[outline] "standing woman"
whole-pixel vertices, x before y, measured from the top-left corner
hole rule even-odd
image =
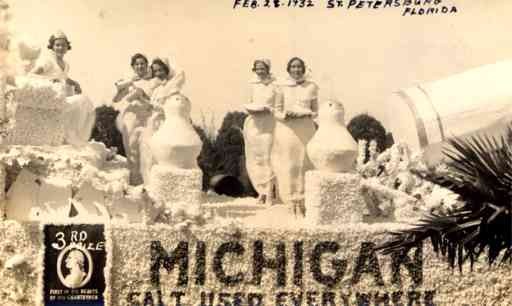
[[[275,122],[272,114],[277,94],[277,89],[274,83],[275,79],[270,72],[271,64],[268,59],[259,59],[254,61],[252,70],[255,74],[255,78],[250,83],[250,103],[244,106],[249,114],[245,121],[243,130],[245,149],[245,159],[247,171],[252,184],[259,194],[259,203],[271,204],[273,199],[273,172],[271,166],[270,160]]]
[[[304,176],[306,171],[312,169],[312,165],[306,153],[306,146],[316,131],[313,119],[318,113],[318,88],[316,84],[305,78],[306,67],[304,61],[298,57],[294,57],[288,62],[287,71],[289,75],[280,85],[280,93],[276,101],[275,116],[277,120],[274,132],[274,139],[271,159],[274,172],[276,176],[278,193],[283,203],[292,205],[295,215],[298,211],[305,216],[304,195]]]
[[[138,185],[142,183],[142,177],[140,173],[139,135],[134,131],[139,127],[144,127],[152,112],[152,107],[149,100],[157,84],[151,78],[151,74],[148,68],[149,64],[148,59],[143,55],[139,53],[132,56],[130,63],[134,74],[130,78],[117,81],[115,84],[117,92],[112,102],[119,104],[117,108],[120,112],[116,120],[116,124],[122,135],[123,145],[125,150],[130,171],[130,184],[134,185]]]
[[[65,131],[65,139],[66,143],[79,147],[86,145],[91,135],[95,120],[95,108],[92,102],[83,94],[79,83],[73,80],[68,77],[69,67],[68,63],[64,60],[64,56],[71,48],[71,43],[63,32],[58,32],[50,37],[48,46],[49,52],[40,54],[31,73],[39,76],[54,83],[61,85],[62,92],[66,97],[67,106],[64,111]]]

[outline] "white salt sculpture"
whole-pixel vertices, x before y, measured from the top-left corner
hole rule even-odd
[[[151,138],[150,145],[154,158],[158,165],[172,168],[185,169],[194,169],[198,168],[197,161],[201,148],[201,142],[191,123],[190,118],[191,105],[189,99],[180,94],[174,94],[167,99],[163,106],[165,119],[155,134]]]
[[[365,208],[364,200],[360,191],[360,176],[355,173],[348,173],[355,169],[358,150],[358,146],[346,128],[344,122],[344,107],[340,102],[333,100],[328,100],[320,107],[318,119],[319,128],[307,146],[308,155],[316,170],[306,172],[305,202],[306,210],[306,218],[309,223],[317,225],[355,223],[353,222],[362,222]]]
[[[345,126],[344,117],[344,108],[340,101],[329,100],[324,102],[319,111],[318,119],[319,127],[315,134],[307,146],[307,152],[310,159],[316,169],[321,171],[336,172],[348,172],[354,169],[357,156],[357,152],[358,148],[357,144]]]
[[[152,151],[142,150],[140,152],[147,155],[143,157],[142,164],[148,167],[141,172],[149,173],[149,177],[145,182],[151,197],[160,202],[171,203],[179,201],[192,202],[199,202],[201,197],[202,174],[198,167],[197,162],[202,143],[192,125],[190,118],[191,104],[187,97],[176,92],[161,102],[165,118],[155,127],[156,131],[147,142],[147,146]],[[151,165],[154,160],[155,165]]]

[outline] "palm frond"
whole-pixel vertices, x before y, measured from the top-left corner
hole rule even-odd
[[[464,205],[446,215],[439,215],[433,214],[426,216],[411,228],[401,231],[391,233],[391,239],[376,248],[384,253],[403,252],[430,238],[434,251],[446,256],[451,267],[458,266],[461,272],[463,263],[469,260],[472,265],[486,251],[489,264],[494,264],[502,253],[501,262],[512,262],[512,149],[509,140],[504,137],[498,139],[485,136],[475,136],[465,139],[456,138],[449,141],[450,147],[442,151],[448,159],[448,165],[449,173],[440,174],[431,170],[422,173],[414,172],[419,176],[428,181],[449,189],[458,194]],[[508,127],[508,133],[512,136],[512,127]]]

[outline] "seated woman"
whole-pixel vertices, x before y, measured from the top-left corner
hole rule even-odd
[[[137,129],[142,133],[140,144],[140,158],[141,172],[143,177],[143,181],[147,184],[149,177],[149,171],[154,162],[149,143],[150,138],[158,129],[165,117],[162,107],[168,98],[173,95],[180,92],[185,82],[185,76],[182,70],[178,71],[172,68],[167,59],[156,58],[152,61],[151,68],[153,80],[157,85],[151,96],[150,102],[152,106],[152,115],[148,120],[145,128],[141,129]]]
[[[59,84],[62,91],[60,94],[65,94],[68,105],[64,111],[63,117],[65,122],[65,142],[74,146],[84,146],[89,140],[95,121],[95,109],[93,103],[83,94],[79,83],[73,80],[68,77],[69,67],[68,63],[64,61],[64,56],[71,48],[70,42],[64,33],[58,32],[50,37],[48,46],[49,52],[41,54],[37,60],[30,74],[39,76],[48,81]]]
[[[138,185],[142,183],[142,179],[140,171],[139,137],[135,130],[140,127],[144,127],[148,119],[152,113],[152,107],[150,103],[150,98],[154,89],[159,83],[156,78],[152,78],[150,70],[148,68],[148,60],[144,55],[137,53],[131,57],[131,66],[135,75],[127,79],[117,81],[115,84],[117,92],[112,101],[118,105],[116,108],[121,111],[116,120],[116,124],[123,137],[123,144],[126,154],[130,171],[130,184],[134,185]]]

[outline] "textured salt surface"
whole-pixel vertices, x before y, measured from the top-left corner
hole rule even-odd
[[[189,254],[188,287],[178,287],[178,266],[170,273],[160,268],[160,282],[164,301],[172,305],[170,298],[171,291],[181,291],[186,294],[185,305],[197,305],[202,291],[260,293],[265,297],[265,305],[274,305],[273,300],[278,292],[326,291],[351,293],[349,305],[356,305],[355,293],[389,292],[417,290],[423,297],[426,291],[435,290],[434,302],[438,305],[509,305],[512,298],[512,268],[508,266],[489,268],[483,259],[477,262],[472,273],[466,265],[463,275],[450,269],[444,261],[433,253],[429,246],[425,245],[423,253],[423,282],[415,289],[405,266],[401,266],[402,287],[390,283],[392,275],[389,256],[377,255],[384,285],[379,287],[371,273],[363,273],[359,282],[353,285],[352,280],[362,243],[381,241],[383,229],[392,229],[392,224],[366,225],[349,225],[333,229],[318,229],[314,231],[291,221],[293,229],[276,227],[281,216],[290,216],[283,212],[283,207],[277,206],[266,211],[267,213],[256,218],[247,218],[256,224],[263,223],[263,219],[272,217],[269,229],[237,228],[233,223],[222,227],[180,231],[174,227],[163,225],[150,226],[136,225],[114,226],[112,230],[113,245],[112,288],[113,305],[127,305],[130,294],[136,299],[155,288],[151,285],[150,268],[151,262],[150,249],[151,241],[157,241],[166,251],[171,252],[181,240],[188,242]],[[2,281],[0,288],[0,299],[4,305],[34,305],[37,279],[41,268],[36,265],[40,252],[41,238],[38,226],[6,221],[0,224],[0,277]],[[314,246],[321,241],[334,241],[340,246],[336,256],[326,253],[321,261],[325,273],[331,273],[330,260],[335,258],[346,259],[347,269],[338,284],[331,288],[322,285],[312,277],[310,255]],[[276,272],[270,269],[264,270],[260,286],[252,282],[254,273],[253,258],[254,242],[259,240],[263,242],[265,256],[275,259],[276,245],[284,243],[287,261],[286,268],[286,284],[282,287],[276,286]],[[240,256],[232,254],[224,258],[224,266],[227,274],[244,273],[244,281],[230,287],[217,279],[212,259],[218,246],[226,242],[239,242],[246,251]],[[293,268],[294,264],[293,245],[297,241],[304,242],[304,270],[302,287],[293,284]],[[198,240],[204,242],[207,250],[204,285],[197,285],[194,272],[198,266],[196,254]],[[19,253],[27,258],[27,262],[14,270],[5,269],[5,265],[9,258]]]

